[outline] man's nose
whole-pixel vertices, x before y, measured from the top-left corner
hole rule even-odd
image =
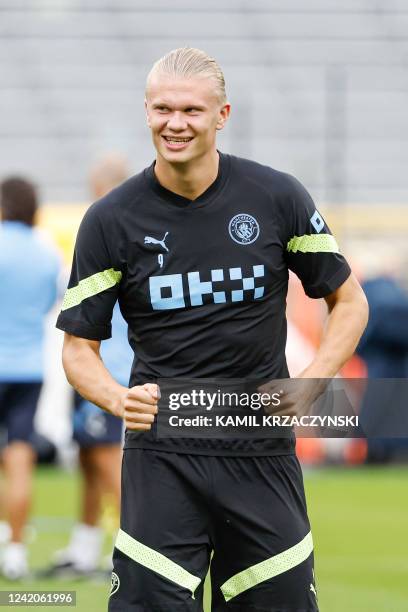
[[[187,123],[183,113],[177,111],[172,113],[168,120],[167,125],[168,128],[175,131],[182,131],[187,128]]]

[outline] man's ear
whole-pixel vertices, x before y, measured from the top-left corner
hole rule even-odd
[[[147,100],[145,97],[144,103],[145,107],[146,119],[147,124],[149,128],[151,127],[149,115],[148,110]]]
[[[229,117],[231,109],[231,105],[227,102],[220,110],[219,114],[219,118],[217,122],[216,129],[219,130],[223,129],[224,126]]]

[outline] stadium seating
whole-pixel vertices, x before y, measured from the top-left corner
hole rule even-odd
[[[47,200],[60,201],[86,200],[85,175],[95,152],[118,148],[129,155],[135,168],[144,166],[154,157],[149,134],[144,124],[143,95],[145,75],[153,61],[171,48],[186,45],[198,46],[215,55],[225,70],[229,95],[235,106],[229,129],[220,137],[223,150],[252,157],[298,175],[321,201],[400,202],[406,197],[408,150],[405,144],[408,134],[408,79],[406,71],[408,14],[405,0],[380,3],[373,0],[315,0],[306,3],[301,0],[207,0],[206,4],[192,0],[156,1],[153,5],[145,0],[0,0],[1,79],[0,84],[0,137],[7,146],[7,155],[0,160],[0,175],[12,171],[27,172],[39,182]]]

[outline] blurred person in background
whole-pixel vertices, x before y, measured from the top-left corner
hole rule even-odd
[[[397,279],[386,275],[383,275],[369,279],[362,284],[370,307],[370,319],[358,347],[358,352],[366,362],[368,378],[406,378],[408,374],[408,295]]]
[[[357,352],[364,359],[367,369],[367,377],[371,379],[395,379],[408,378],[408,294],[398,277],[401,264],[395,258],[382,256],[378,271],[368,274],[362,285],[370,307],[370,315],[367,327],[357,348]],[[398,413],[405,408],[406,398],[401,398],[401,388],[388,381],[381,387],[368,387],[362,406],[360,421],[368,436],[368,461],[383,462],[399,456],[408,457],[408,440],[404,438],[395,438],[395,426],[399,422],[401,433],[406,430],[402,425],[402,414]],[[381,432],[385,437],[380,437]]]
[[[10,541],[6,544],[1,561],[1,571],[7,579],[20,579],[28,573],[27,552],[23,539],[24,529],[28,518],[32,495],[32,471],[35,460],[35,453],[32,446],[34,419],[43,381],[43,353],[44,325],[47,314],[56,300],[60,260],[56,249],[34,227],[38,201],[36,190],[32,183],[20,177],[12,177],[3,181],[0,186],[1,226],[0,232],[0,421],[7,434],[6,444],[2,451],[2,461],[5,477],[5,488],[2,500],[4,507],[4,515],[10,527]]]
[[[67,548],[56,553],[54,563],[44,573],[48,575],[82,575],[95,572],[98,568],[105,534],[100,522],[102,512],[107,501],[112,504],[118,521],[120,502],[120,470],[122,454],[123,421],[82,398],[76,391],[74,397],[73,426],[73,437],[79,446],[79,463],[82,479],[82,492],[79,522],[73,527]],[[116,303],[112,319],[112,338],[102,343],[101,350],[102,360],[119,383],[127,387],[132,363],[134,356],[127,339],[127,326]],[[125,157],[119,154],[112,153],[107,155],[95,164],[90,173],[90,188],[92,199],[98,200],[129,177],[128,163]]]

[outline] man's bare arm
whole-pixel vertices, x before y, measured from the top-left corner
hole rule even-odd
[[[368,305],[364,293],[355,277],[351,275],[347,281],[325,299],[329,309],[329,316],[322,340],[314,359],[310,365],[294,379],[288,380],[286,386],[283,381],[268,383],[259,388],[259,392],[265,392],[271,395],[279,389],[285,389],[278,407],[269,407],[268,412],[278,415],[297,415],[306,414],[320,395],[326,390],[327,380],[335,376],[347,360],[351,357],[366,326],[368,318]],[[297,383],[297,379],[313,379],[304,381]]]
[[[298,377],[304,378],[330,378],[336,375],[342,367],[353,354],[367,324],[368,318],[368,304],[363,290],[355,277],[353,274],[334,292],[325,298],[329,311],[328,319],[319,348],[313,361]]]
[[[65,333],[62,358],[65,372],[69,383],[86,399],[114,415],[124,419],[127,428],[141,431],[150,429],[157,411],[158,392],[157,385],[148,383],[141,386],[136,386],[130,389],[119,384],[112,376],[104,364],[100,356],[100,342],[81,338]]]

